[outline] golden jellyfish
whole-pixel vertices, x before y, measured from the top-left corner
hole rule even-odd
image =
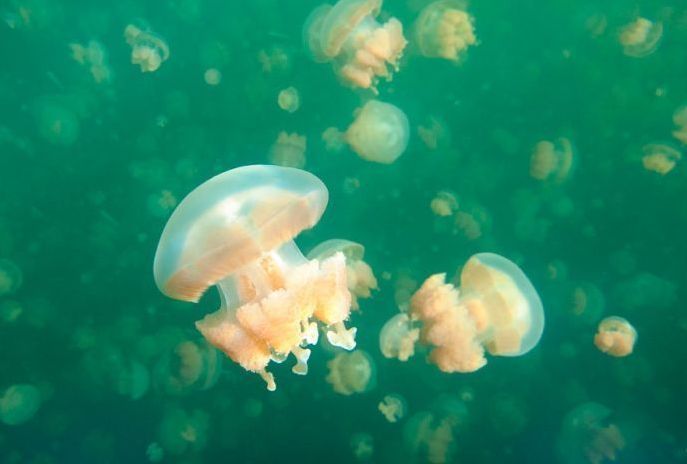
[[[169,47],[165,41],[150,30],[144,30],[133,24],[128,24],[124,31],[124,36],[127,43],[131,48],[131,63],[139,66],[142,72],[153,72],[158,70],[162,63],[168,59],[170,55]]]
[[[189,412],[179,408],[173,408],[166,411],[160,424],[158,430],[158,441],[164,452],[177,456],[190,452],[196,452],[202,450],[206,445],[209,426],[209,418],[208,414],[201,410],[195,409]]]
[[[327,362],[327,366],[329,371],[326,380],[332,387],[335,392],[347,396],[357,393],[362,393],[373,388],[375,381],[375,367],[374,362],[370,356],[364,350],[356,350],[349,353],[345,352],[337,354],[334,358]]]
[[[0,296],[9,295],[15,293],[20,288],[23,279],[21,270],[11,261],[4,259],[0,259]]]
[[[684,105],[675,110],[673,114],[673,124],[678,127],[671,133],[675,138],[683,144],[687,145],[687,105]]]
[[[450,462],[455,452],[455,440],[454,436],[456,427],[449,417],[437,417],[429,412],[423,411],[412,416],[407,422],[404,428],[405,441],[408,446],[414,453],[422,458],[422,462],[427,462],[433,464],[441,464]]]
[[[304,347],[316,343],[318,338],[317,321],[326,327],[327,340],[333,345],[350,350],[355,347],[355,328],[346,328],[345,323],[350,313],[351,297],[347,287],[345,256],[340,252],[323,261],[306,260],[293,240],[301,231],[313,227],[324,213],[328,200],[327,187],[315,175],[293,168],[255,165],[236,168],[216,176],[196,188],[180,203],[165,226],[155,255],[154,270],[156,284],[164,295],[183,301],[197,302],[210,286],[217,286],[222,304],[219,309],[196,323],[196,327],[209,342],[246,370],[257,373],[266,381],[269,390],[277,389],[273,375],[266,370],[271,360],[282,361],[291,353],[298,359],[292,372],[306,375],[310,350]]]
[[[295,168],[304,168],[306,161],[305,153],[307,144],[307,138],[296,133],[290,134],[282,130],[278,135],[277,139],[270,148],[269,158],[272,163],[279,166]]]
[[[278,105],[281,109],[290,113],[296,112],[300,107],[300,96],[298,90],[292,86],[287,88],[280,91],[278,95]]]
[[[638,58],[644,57],[653,53],[656,49],[663,34],[663,27],[661,22],[653,22],[643,17],[639,17],[632,22],[622,27],[619,33],[619,41],[623,49],[624,54],[631,57]]]
[[[417,133],[420,139],[429,150],[433,151],[450,145],[451,141],[451,133],[445,120],[441,118],[433,116],[429,116],[426,124],[417,126]]]
[[[220,84],[222,79],[222,72],[215,68],[208,68],[204,73],[204,80],[206,84],[212,86],[216,86]]]
[[[437,216],[446,217],[453,215],[458,209],[458,201],[456,196],[453,192],[447,191],[439,191],[431,201],[430,204],[431,211]]]
[[[433,58],[440,58],[456,62],[464,55],[470,46],[474,46],[477,42],[474,29],[474,20],[465,10],[461,2],[440,0],[427,5],[421,12],[414,25],[413,31],[416,45],[422,56]]]
[[[155,383],[158,388],[167,393],[175,395],[180,395],[195,390],[206,390],[212,387],[218,379],[221,371],[221,359],[218,351],[204,341],[196,342],[185,340],[180,342],[168,353],[159,360],[154,371]]]
[[[643,146],[642,151],[643,151],[642,164],[645,169],[662,175],[666,175],[673,170],[682,157],[682,153],[669,145],[657,143],[652,143]]]
[[[616,357],[624,357],[632,354],[637,335],[635,328],[624,318],[615,316],[611,316],[602,320],[599,324],[597,332],[594,338],[594,343],[599,350],[609,355]]]
[[[334,5],[325,4],[316,8],[307,19],[303,30],[304,42],[313,59],[318,62],[333,62],[336,73],[347,86],[370,89],[376,93],[376,84],[381,77],[390,80],[394,70],[398,70],[399,62],[407,42],[403,34],[403,26],[399,20],[392,18],[382,25],[375,19],[381,10],[382,0],[340,0]]]
[[[626,444],[625,438],[619,427],[611,421],[613,415],[610,409],[598,403],[588,402],[578,406],[567,414],[557,440],[557,450],[562,462],[568,464],[601,464],[616,461],[619,452],[625,448]]]
[[[335,127],[329,127],[322,132],[321,138],[325,145],[326,150],[329,152],[340,152],[344,147],[346,143],[344,133]]]
[[[42,397],[40,391],[32,385],[28,384],[17,384],[11,386],[4,391],[0,397],[0,421],[10,426],[23,424],[31,419],[36,413],[41,405]]]
[[[558,183],[565,181],[571,173],[574,163],[574,152],[571,141],[563,136],[553,141],[543,140],[537,143],[534,148],[530,158],[530,176],[535,179],[541,181],[552,181]]]
[[[412,322],[406,313],[399,313],[392,317],[385,323],[380,332],[379,339],[380,350],[385,358],[398,360],[404,362],[414,355],[415,345],[420,336],[420,328],[414,327]]]
[[[411,299],[411,318],[422,323],[421,342],[433,348],[428,359],[444,372],[473,372],[484,366],[487,361],[484,355],[485,350],[496,356],[521,356],[533,349],[540,340],[544,326],[543,306],[536,291],[527,277],[517,265],[502,256],[490,253],[479,253],[470,258],[461,271],[459,289],[445,282],[445,274],[436,274],[429,277]]]
[[[454,216],[454,232],[469,240],[476,240],[483,237],[491,228],[492,218],[489,212],[482,206],[475,203],[464,201],[460,201],[459,207]]]
[[[394,105],[375,100],[371,100],[356,111],[355,119],[345,132],[344,138],[354,152],[358,154],[362,159],[383,164],[390,164],[396,161],[406,149],[409,141],[409,127],[408,120],[404,112]]]
[[[72,53],[72,58],[78,63],[87,67],[94,81],[99,84],[109,82],[111,78],[111,71],[107,61],[107,55],[102,44],[96,41],[92,40],[85,45],[76,43],[68,44]]]
[[[396,423],[405,416],[407,408],[404,398],[397,394],[389,394],[384,397],[382,401],[378,405],[378,409],[389,423]]]
[[[366,299],[371,297],[371,290],[376,290],[378,286],[377,280],[374,275],[372,268],[363,260],[365,251],[364,246],[358,243],[343,239],[331,239],[321,243],[315,247],[307,254],[307,258],[322,261],[332,256],[338,252],[343,253],[346,259],[347,281],[348,288],[351,293],[351,305],[353,310],[359,310],[358,298]]]

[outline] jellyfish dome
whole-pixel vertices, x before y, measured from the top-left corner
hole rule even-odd
[[[348,128],[344,136],[346,141],[354,152],[358,154],[362,159],[383,164],[390,164],[396,161],[406,149],[409,141],[409,125],[408,120],[404,112],[394,105],[374,100],[370,100],[357,111],[356,118]]]
[[[197,302],[210,286],[216,286],[220,293],[221,307],[195,324],[198,329],[209,342],[245,369],[260,374],[273,391],[276,387],[273,376],[265,370],[271,360],[281,361],[292,352],[296,358],[295,374],[306,374],[310,350],[304,347],[318,340],[317,322],[325,326],[330,344],[349,350],[355,347],[355,328],[345,328],[350,311],[351,297],[347,287],[345,258],[340,252],[322,261],[305,259],[293,240],[300,232],[313,226],[318,222],[327,205],[328,193],[323,183],[314,175],[294,168],[256,165],[236,168],[214,177],[193,190],[178,206],[165,226],[155,255],[154,273],[157,286],[165,295],[182,301]]]
[[[458,2],[440,0],[429,4],[421,12],[414,25],[414,31],[415,45],[423,56],[433,58],[441,58],[452,61],[457,62],[470,46],[474,46],[477,42],[474,30],[473,19]]]
[[[420,329],[412,326],[412,322],[406,313],[399,313],[394,316],[385,323],[380,332],[379,338],[380,350],[385,358],[394,358],[404,362],[414,355],[415,345],[420,336]]]
[[[619,41],[623,49],[623,53],[628,56],[635,58],[641,58],[650,55],[656,50],[663,34],[663,27],[661,22],[653,22],[646,18],[638,17],[637,19],[621,28],[619,36]]]
[[[502,256],[490,253],[479,253],[471,257],[462,269],[459,289],[445,282],[445,274],[436,274],[429,277],[411,299],[411,317],[422,323],[421,342],[432,347],[429,360],[445,372],[472,372],[486,365],[485,350],[496,356],[519,356],[527,353],[537,345],[543,332],[544,324],[543,306],[536,291],[521,269],[512,262]]]
[[[382,25],[375,19],[381,10],[382,0],[340,0],[334,5],[324,4],[315,9],[306,21],[303,31],[305,45],[316,62],[333,62],[336,72],[343,82],[352,87],[371,89],[376,92],[376,84],[379,78],[391,79],[392,70],[397,70],[399,61],[407,42],[403,34],[403,26],[396,18],[392,18]]]
[[[0,398],[0,421],[8,425],[19,425],[28,421],[35,415],[39,408],[41,403],[41,395],[38,389],[32,385],[26,384],[16,384],[6,389]]]
[[[574,165],[574,152],[572,144],[568,138],[560,137],[554,141],[544,140],[537,143],[534,148],[530,160],[530,176],[535,179],[541,181],[552,181],[556,183],[560,183],[566,180],[572,172]]]
[[[349,353],[344,352],[339,354],[327,363],[329,372],[326,378],[327,381],[337,393],[348,396],[357,393],[361,393],[369,390],[373,388],[375,383],[375,367],[373,359],[364,350],[356,350]]]
[[[618,357],[623,357],[632,354],[637,335],[635,328],[624,318],[615,316],[611,316],[604,319],[599,323],[598,330],[594,338],[594,343],[599,350],[611,356]]]

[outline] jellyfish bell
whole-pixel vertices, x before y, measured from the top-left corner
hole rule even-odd
[[[663,26],[661,22],[653,22],[646,18],[638,17],[636,20],[622,27],[619,33],[618,39],[623,49],[623,53],[627,56],[635,58],[641,58],[652,54],[658,46],[663,34]]]
[[[35,386],[28,384],[17,384],[11,386],[4,391],[0,397],[0,420],[7,425],[13,426],[22,424],[30,420],[36,413],[41,405],[42,397],[41,393]]]
[[[449,0],[440,0],[431,3],[422,10],[414,24],[413,31],[415,40],[414,44],[422,56],[433,58],[441,58],[455,62],[458,62],[470,46],[476,45],[477,41],[474,30],[474,20],[466,11],[461,2]]]
[[[533,149],[530,159],[530,176],[535,179],[541,181],[552,181],[555,183],[561,183],[569,178],[574,168],[575,154],[571,141],[567,138],[561,137],[553,141],[543,140],[538,142]]]
[[[394,105],[375,100],[371,100],[359,109],[353,122],[348,128],[344,136],[346,141],[355,153],[365,160],[385,164],[390,164],[396,161],[406,149],[409,141],[409,127],[408,120],[404,112]]]
[[[165,295],[182,301],[197,302],[210,286],[216,286],[220,292],[221,307],[195,324],[209,342],[247,370],[261,375],[271,391],[276,388],[273,376],[265,370],[272,359],[280,360],[292,353],[298,360],[293,372],[305,375],[310,351],[304,347],[317,341],[317,321],[326,326],[327,339],[334,345],[347,349],[355,348],[355,328],[347,329],[344,323],[349,317],[351,297],[346,285],[345,257],[340,253],[322,261],[307,260],[293,241],[300,232],[315,226],[327,206],[328,192],[323,183],[312,174],[293,168],[254,165],[236,168],[216,176],[193,190],[179,205],[164,228],[155,256],[154,273],[157,286]]]
[[[329,370],[326,380],[332,387],[335,392],[347,396],[357,393],[362,393],[371,390],[375,385],[375,365],[373,360],[369,354],[362,350],[355,350],[349,353],[347,352],[342,352],[337,355],[326,364]]]
[[[221,371],[221,359],[218,351],[204,341],[195,342],[190,340],[183,340],[175,345],[173,349],[159,360],[154,371],[155,383],[158,388],[167,393],[174,395],[181,395],[196,390],[206,390],[212,387],[218,379]]]
[[[598,330],[594,338],[594,343],[599,350],[611,356],[618,357],[624,357],[632,354],[637,337],[636,329],[624,318],[616,316],[611,316],[604,319],[599,323]]]
[[[306,160],[305,154],[307,145],[307,138],[296,133],[288,133],[283,131],[278,134],[277,139],[270,148],[269,158],[272,163],[282,167],[302,168],[305,166]]]
[[[169,58],[170,54],[169,47],[163,39],[154,33],[146,26],[142,24],[137,25],[132,23],[126,26],[124,33],[124,37],[127,43],[131,48],[131,63],[139,66],[142,72],[153,72],[158,70],[163,62]]]
[[[278,95],[278,105],[281,109],[290,113],[296,112],[300,107],[300,96],[298,90],[292,86],[287,88],[280,91]]]
[[[415,345],[420,336],[420,329],[413,326],[412,322],[406,313],[399,313],[388,320],[381,329],[379,337],[379,342],[380,350],[385,358],[393,358],[405,363],[415,352]]]

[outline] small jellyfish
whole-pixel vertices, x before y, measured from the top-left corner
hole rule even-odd
[[[80,64],[87,67],[94,81],[99,84],[109,82],[111,78],[111,71],[107,61],[107,55],[102,44],[91,39],[85,46],[81,44],[75,43],[69,44],[73,59]]]
[[[602,464],[616,460],[619,451],[624,450],[626,443],[623,434],[618,426],[610,421],[612,414],[610,409],[598,403],[588,402],[578,406],[567,414],[565,418],[557,440],[557,450],[562,462],[568,464]]]
[[[208,68],[204,73],[204,80],[206,84],[212,86],[216,86],[220,84],[222,79],[222,72],[215,68]]]
[[[380,332],[379,339],[380,350],[385,358],[389,359],[393,358],[398,360],[404,362],[414,355],[415,345],[420,336],[420,329],[413,326],[411,321],[406,313],[399,313],[394,316],[385,323]]]
[[[451,132],[446,121],[441,118],[433,116],[429,116],[426,124],[417,126],[417,133],[420,139],[429,150],[433,151],[443,147],[449,146],[451,142]]]
[[[164,457],[164,451],[160,445],[156,442],[151,442],[146,449],[146,456],[149,462],[154,463],[161,462]]]
[[[618,39],[623,49],[623,53],[628,56],[636,58],[644,57],[653,53],[656,49],[663,34],[663,27],[661,22],[654,22],[639,16],[636,20],[622,27],[620,30]]]
[[[220,293],[221,307],[196,323],[196,327],[210,343],[248,371],[258,373],[266,382],[269,390],[277,389],[274,379],[267,369],[270,360],[283,361],[291,352],[297,358],[293,373],[306,374],[310,351],[306,346],[318,342],[317,322],[325,325],[328,341],[333,345],[350,350],[355,347],[355,328],[346,329],[345,322],[349,318],[351,297],[347,284],[345,257],[340,252],[322,261],[305,259],[293,240],[300,232],[314,226],[323,214],[328,201],[328,192],[324,184],[314,175],[298,169],[257,165],[236,168],[216,176],[193,190],[179,205],[165,226],[155,255],[154,270],[156,284],[164,295],[183,301],[197,302],[210,286],[216,286]]]
[[[355,153],[365,160],[385,164],[390,164],[403,154],[407,147],[409,139],[409,127],[408,120],[404,112],[394,105],[374,100],[370,100],[362,107],[358,109],[355,115],[355,119],[345,132],[344,138]]]
[[[358,243],[342,239],[331,239],[321,243],[315,247],[307,254],[307,258],[322,261],[332,256],[338,252],[342,252],[346,258],[347,284],[352,297],[351,304],[353,310],[359,310],[358,298],[366,299],[371,297],[371,290],[375,290],[379,287],[371,267],[363,260],[365,251],[365,247]]]
[[[279,166],[295,168],[303,168],[306,162],[305,154],[307,143],[306,137],[295,133],[289,134],[283,131],[278,134],[277,139],[270,148],[269,156],[270,162]]]
[[[687,105],[683,105],[675,110],[673,114],[673,122],[677,127],[672,133],[673,136],[684,145],[687,145]]]
[[[39,390],[32,385],[26,384],[18,384],[8,387],[0,397],[0,421],[10,426],[23,424],[31,419],[37,412],[41,404],[41,394]]]
[[[530,160],[530,176],[535,179],[541,181],[552,181],[555,183],[560,183],[566,180],[570,176],[574,163],[574,152],[571,141],[563,136],[553,141],[543,140],[537,143],[534,148]]]
[[[481,238],[491,229],[492,218],[489,212],[483,206],[476,203],[460,200],[460,205],[454,216],[454,232],[468,240],[476,240]]]
[[[321,140],[325,143],[325,147],[328,152],[340,152],[344,148],[345,144],[345,134],[335,127],[329,127],[322,133]]]
[[[615,316],[611,316],[604,319],[600,322],[594,339],[594,343],[599,350],[614,357],[624,357],[632,354],[637,335],[635,328],[624,318]]]
[[[571,293],[570,304],[569,311],[574,318],[579,320],[583,323],[589,325],[594,324],[601,319],[605,309],[605,297],[601,290],[595,284],[588,282],[582,282],[575,285]]]
[[[292,57],[288,50],[281,46],[276,45],[266,49],[261,49],[258,53],[258,61],[260,64],[263,72],[267,74],[286,74],[292,69]]]
[[[300,96],[298,90],[292,86],[287,88],[280,91],[278,95],[278,105],[281,109],[290,113],[295,113],[300,107]]]
[[[432,211],[436,216],[445,217],[452,216],[458,209],[458,201],[456,195],[450,191],[443,190],[437,193],[430,203],[430,207]]]
[[[165,392],[174,395],[181,395],[196,390],[205,390],[211,388],[219,378],[221,361],[218,351],[204,341],[196,342],[185,340],[176,345],[171,352],[162,357],[155,367],[154,374],[156,386]]]
[[[131,62],[135,65],[139,65],[141,72],[153,72],[158,70],[162,63],[168,59],[170,55],[169,47],[165,41],[150,30],[143,30],[133,24],[128,24],[124,31],[124,36],[127,43],[132,49],[131,54]]]
[[[520,356],[530,351],[540,340],[544,326],[544,314],[542,304],[536,291],[521,269],[512,262],[501,256],[490,253],[481,253],[471,257],[461,271],[459,289],[445,282],[445,274],[436,274],[429,277],[411,299],[411,318],[422,323],[421,342],[433,348],[428,359],[444,372],[472,372],[484,366],[487,361],[484,355],[485,349],[494,356]]]
[[[405,416],[407,408],[404,398],[397,394],[391,394],[385,396],[382,401],[378,405],[378,409],[389,423],[396,423]]]
[[[15,293],[21,286],[23,278],[21,270],[11,261],[4,259],[0,259],[0,296],[9,295]]]
[[[405,424],[404,431],[405,442],[412,452],[421,458],[421,462],[427,462],[433,464],[443,464],[451,461],[455,451],[455,425],[448,417],[435,417],[435,415],[426,411],[422,411],[411,417]]]
[[[375,379],[375,369],[374,362],[370,356],[364,350],[356,350],[349,353],[342,352],[326,363],[329,371],[326,380],[332,387],[334,391],[340,394],[348,396],[357,393],[361,393],[370,390],[374,387]]]
[[[160,424],[158,430],[158,441],[163,450],[171,455],[178,456],[190,452],[196,452],[202,450],[206,445],[209,426],[209,418],[208,414],[201,410],[195,409],[189,412],[179,408],[174,408],[166,411]]]
[[[35,115],[38,126],[39,132],[43,138],[54,145],[69,146],[73,144],[78,138],[80,130],[80,124],[78,116],[73,110],[63,103],[59,102],[57,98],[51,98],[48,97],[39,99],[35,108]]]
[[[174,194],[168,190],[163,190],[158,193],[150,194],[147,199],[148,210],[153,216],[161,218],[168,217],[177,205],[178,201]]]
[[[682,157],[682,153],[669,145],[657,143],[652,143],[643,146],[642,151],[643,151],[642,164],[645,169],[662,175],[666,175],[673,170]]]
[[[450,0],[446,1],[440,0],[427,5],[421,12],[414,25],[413,31],[416,45],[421,55],[432,58],[441,58],[452,61],[458,62],[470,46],[474,46],[477,42],[474,30],[474,20],[464,9],[459,2]]]
[[[306,20],[303,31],[304,41],[314,60],[318,62],[333,62],[335,71],[345,84],[355,88],[371,89],[376,93],[376,85],[379,78],[391,79],[392,70],[398,70],[398,64],[407,42],[403,34],[403,25],[395,18],[390,18],[383,26],[375,19],[381,10],[382,0],[340,0],[334,5],[324,4],[315,9]]]
[[[353,435],[350,440],[350,447],[357,461],[367,461],[371,459],[374,453],[374,438],[370,434],[361,432]]]

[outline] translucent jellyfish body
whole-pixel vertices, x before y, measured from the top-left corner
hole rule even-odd
[[[567,414],[557,441],[557,450],[562,462],[569,464],[601,464],[615,461],[619,452],[625,447],[625,439],[619,427],[611,422],[612,414],[610,409],[598,403],[590,402],[578,406]]]
[[[630,355],[633,351],[637,336],[635,328],[624,318],[615,316],[611,316],[602,320],[599,324],[597,332],[594,338],[594,343],[599,350],[614,357],[622,357]]]
[[[155,385],[164,392],[175,395],[179,395],[196,390],[205,390],[213,386],[219,377],[221,362],[218,351],[204,342],[196,342],[185,340],[176,345],[171,352],[162,357],[156,366],[154,371]]]
[[[42,137],[52,144],[63,146],[68,146],[73,144],[78,138],[80,131],[80,124],[78,116],[69,106],[62,102],[57,98],[45,97],[39,99],[35,107],[35,116],[39,131]]]
[[[39,409],[41,402],[41,395],[38,389],[32,385],[24,384],[16,384],[6,389],[0,398],[0,420],[7,425],[18,425],[29,421]]]
[[[96,41],[92,40],[85,45],[74,43],[69,45],[74,60],[88,69],[93,79],[97,83],[105,83],[110,81],[111,77],[111,71],[107,61],[107,55],[103,45]]]
[[[673,123],[675,124],[676,128],[672,133],[675,139],[679,141],[683,144],[687,145],[687,104],[676,109],[673,115]]]
[[[421,342],[432,347],[429,359],[444,372],[472,372],[486,365],[485,348],[491,355],[504,356],[520,356],[534,348],[541,338],[544,326],[544,314],[542,304],[536,291],[521,269],[512,262],[501,256],[489,253],[481,253],[471,257],[462,269],[459,289],[445,282],[445,274],[437,274],[429,277],[411,299],[411,317],[422,322]]]
[[[0,296],[12,294],[16,292],[20,287],[22,283],[22,272],[13,262],[5,259],[0,259]]]
[[[477,41],[474,30],[473,19],[464,9],[459,2],[448,0],[449,1],[440,0],[427,5],[421,12],[414,25],[413,29],[414,43],[423,56],[434,58],[441,58],[457,62],[470,46],[476,45]]]
[[[352,150],[365,160],[385,164],[391,164],[406,150],[409,139],[409,127],[408,120],[404,112],[394,105],[374,100],[370,100],[356,112],[355,119],[344,134],[345,141],[349,144]]]
[[[307,255],[308,259],[324,260],[334,255],[339,252],[343,253],[346,259],[347,281],[348,288],[351,293],[352,299],[351,304],[353,310],[359,310],[358,298],[366,299],[371,297],[371,290],[376,290],[378,286],[377,280],[374,275],[372,268],[363,260],[365,249],[361,244],[347,240],[341,239],[332,239],[321,243],[312,249]]]
[[[278,134],[277,139],[270,148],[269,158],[272,163],[280,166],[296,168],[301,168],[305,166],[306,159],[305,155],[307,144],[307,138],[296,133],[289,134],[283,131]]]
[[[380,350],[385,358],[393,358],[404,362],[414,355],[416,342],[420,339],[420,329],[413,326],[409,316],[405,313],[399,313],[394,316],[385,323],[380,332],[379,338]]]
[[[623,49],[623,53],[628,56],[638,58],[647,56],[654,52],[658,46],[663,34],[663,27],[661,22],[653,22],[640,16],[636,20],[622,27],[620,31],[618,39]]]
[[[281,109],[290,113],[294,113],[296,111],[300,108],[300,97],[299,93],[297,89],[293,87],[289,87],[282,90],[278,95],[278,105]]]
[[[404,398],[396,394],[385,395],[382,401],[378,405],[378,409],[389,423],[396,423],[405,416],[407,408]]]
[[[317,177],[297,169],[272,166],[243,166],[216,176],[193,190],[179,205],[170,218],[162,234],[155,257],[154,272],[158,288],[168,297],[196,303],[209,287],[215,285],[221,295],[220,309],[197,322],[196,326],[207,340],[248,371],[259,373],[273,391],[276,387],[273,376],[265,370],[271,360],[282,361],[292,352],[298,361],[292,371],[305,375],[310,351],[304,347],[317,342],[317,321],[326,326],[327,338],[331,344],[347,349],[355,348],[355,328],[347,329],[343,323],[349,317],[351,296],[347,288],[345,257],[340,252],[323,261],[307,260],[293,241],[300,232],[315,225],[325,210],[328,199],[327,189]]]
[[[143,30],[134,24],[130,24],[125,27],[124,35],[126,42],[131,48],[131,63],[139,66],[142,72],[153,72],[158,70],[162,63],[168,59],[170,55],[169,47],[165,41],[150,30]]]
[[[435,216],[444,217],[452,216],[458,209],[458,201],[454,193],[449,191],[444,190],[437,193],[430,203],[430,207]]]
[[[208,414],[201,410],[195,409],[189,412],[179,408],[172,408],[167,411],[163,417],[158,429],[158,441],[165,452],[174,455],[181,455],[185,453],[203,450],[206,444],[209,426],[209,418]]]
[[[572,171],[574,164],[574,152],[571,141],[563,136],[553,141],[544,140],[537,143],[534,148],[530,160],[530,176],[536,180],[547,181],[562,182],[568,178]]]
[[[374,387],[375,379],[375,367],[374,362],[370,356],[362,350],[356,350],[349,353],[344,352],[340,353],[334,358],[328,361],[327,365],[329,370],[326,380],[332,387],[335,392],[346,396],[367,391]]]
[[[642,164],[645,169],[664,176],[673,170],[682,157],[682,153],[669,145],[658,143],[645,144],[642,149],[643,153],[642,160]]]
[[[316,62],[332,62],[336,72],[343,82],[352,87],[371,89],[376,92],[376,84],[379,78],[391,79],[393,70],[397,70],[399,61],[407,42],[403,35],[403,26],[396,18],[392,18],[382,25],[375,18],[379,14],[383,0],[340,0],[334,6],[327,4],[321,5],[312,12],[304,25],[303,34],[306,47]]]

